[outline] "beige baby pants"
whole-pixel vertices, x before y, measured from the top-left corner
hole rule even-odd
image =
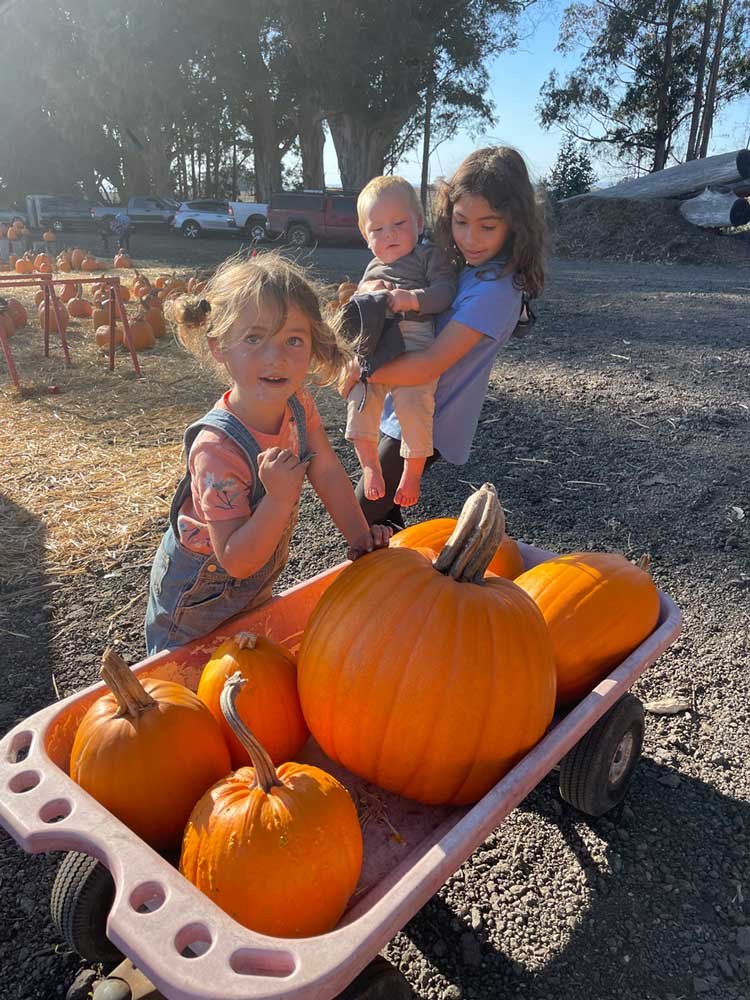
[[[361,413],[358,408],[364,392],[363,383],[356,384],[347,399],[347,420],[345,436],[347,440],[360,439],[378,441],[380,419],[386,394],[391,393],[395,412],[402,431],[400,454],[405,458],[427,457],[433,454],[432,430],[434,409],[434,395],[437,385],[437,379],[428,383],[412,386],[390,386],[368,382],[366,400]],[[401,320],[399,326],[407,352],[424,349],[434,341],[434,330],[433,321]]]

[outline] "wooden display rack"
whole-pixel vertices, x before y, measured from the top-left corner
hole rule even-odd
[[[102,276],[71,279],[67,278],[62,279],[51,274],[22,276],[16,275],[0,275],[0,296],[4,295],[5,289],[37,286],[44,291],[42,327],[44,338],[44,357],[50,357],[50,315],[54,311],[56,327],[60,337],[66,368],[72,364],[60,308],[60,302],[54,285],[74,281],[78,284],[100,283],[109,288],[109,370],[115,370],[115,327],[118,314],[122,322],[124,343],[128,350],[137,377],[143,377],[136,352],[132,343],[129,321],[121,294],[119,276]],[[10,376],[17,389],[21,388],[18,372],[11,352],[9,339],[4,329],[0,325],[0,342]]]

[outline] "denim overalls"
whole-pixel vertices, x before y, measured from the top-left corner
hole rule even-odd
[[[251,576],[241,580],[230,577],[219,564],[214,554],[206,555],[191,551],[180,543],[177,520],[180,508],[191,492],[190,466],[178,487],[170,508],[170,524],[157,551],[151,572],[145,627],[147,653],[151,655],[161,650],[174,648],[209,632],[233,615],[262,603],[270,597],[273,585],[288,560],[288,546],[297,518],[298,504],[294,509],[277,547],[268,562]],[[200,430],[205,427],[217,428],[225,434],[243,451],[253,472],[253,487],[250,499],[251,510],[255,510],[265,493],[259,476],[257,458],[262,449],[247,428],[228,410],[214,408],[185,431],[184,443],[187,466],[191,448]],[[300,458],[307,453],[306,421],[303,405],[295,395],[287,401],[297,428]]]

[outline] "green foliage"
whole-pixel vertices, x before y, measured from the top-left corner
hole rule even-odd
[[[544,182],[552,198],[560,200],[589,192],[597,178],[592,166],[591,160],[585,146],[576,142],[572,137],[567,137],[560,149],[555,163],[552,169],[549,179]]]
[[[671,154],[675,159],[684,148],[696,90],[701,44],[707,12],[706,0],[618,0],[617,5],[595,0],[582,0],[567,7],[561,26],[558,50],[568,53],[581,49],[580,65],[563,80],[553,71],[542,88],[538,113],[542,127],[558,126],[574,138],[611,151],[631,169],[659,169]],[[733,0],[720,50],[721,58],[716,106],[750,91],[747,0]],[[713,3],[711,27],[715,39],[719,4]]]

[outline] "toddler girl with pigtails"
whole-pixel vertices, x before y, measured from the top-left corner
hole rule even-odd
[[[181,296],[171,305],[180,341],[201,360],[210,362],[230,378],[232,387],[185,434],[186,472],[172,501],[169,525],[153,562],[145,627],[148,654],[179,646],[216,628],[229,617],[265,602],[287,561],[289,542],[296,523],[302,485],[307,477],[349,545],[347,556],[352,559],[389,543],[390,528],[367,525],[346,472],[333,451],[306,383],[336,384],[351,359],[350,350],[331,325],[322,318],[318,295],[300,268],[271,252],[250,259],[231,258],[220,267],[199,296]]]

